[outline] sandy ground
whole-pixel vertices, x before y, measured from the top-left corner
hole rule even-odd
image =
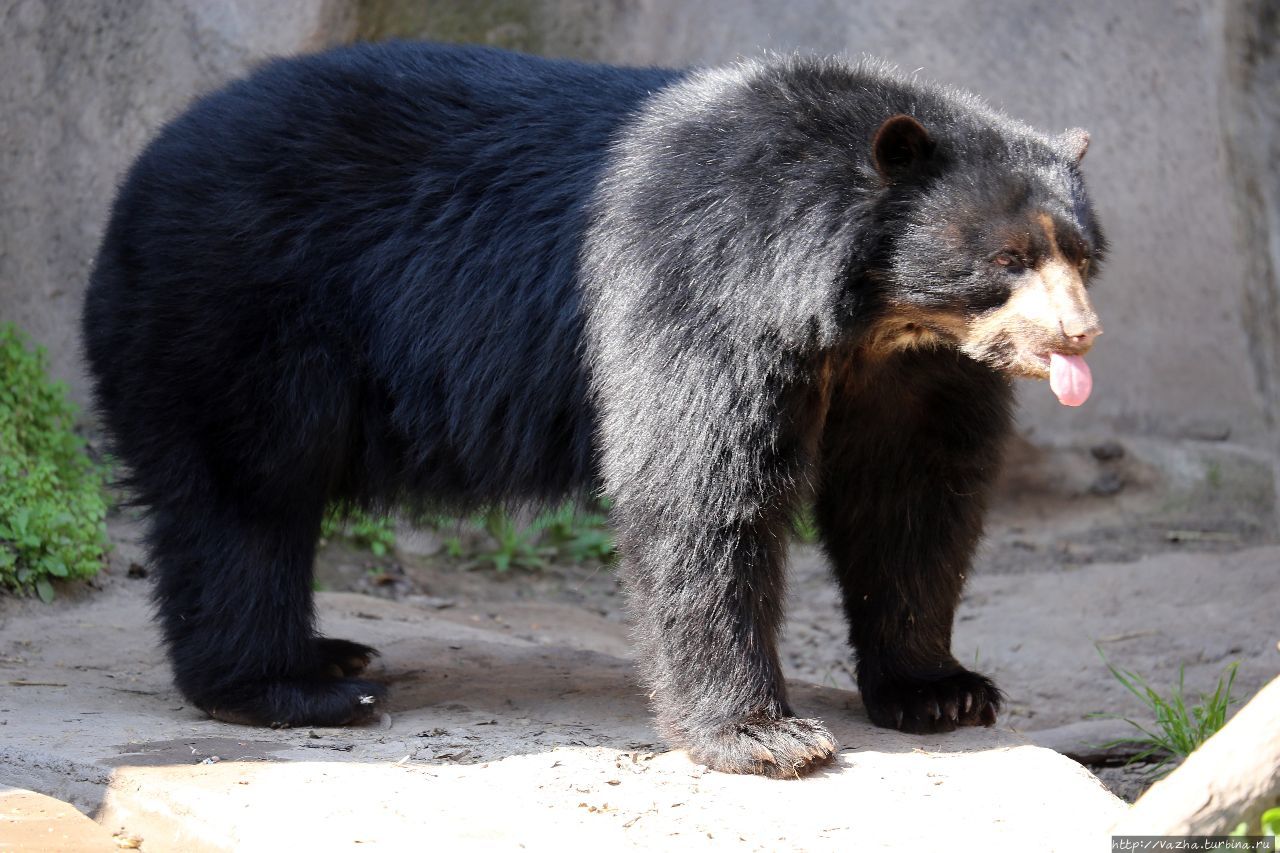
[[[1280,671],[1276,606],[1280,601],[1280,547],[1276,543],[1274,477],[1269,464],[1237,448],[1214,442],[1183,444],[1101,442],[1075,447],[1015,448],[956,625],[957,658],[996,677],[1010,703],[999,724],[1070,755],[1125,731],[1123,724],[1094,718],[1099,713],[1144,716],[1143,708],[1108,673],[1098,653],[1163,689],[1175,682],[1182,667],[1190,696],[1211,688],[1227,663],[1240,662],[1235,694],[1244,700]],[[560,722],[530,729],[532,712],[473,733],[458,749],[436,749],[431,732],[449,729],[470,713],[433,702],[438,664],[414,651],[427,635],[452,650],[447,637],[503,636],[521,648],[544,649],[539,666],[591,669],[598,654],[625,662],[602,669],[614,681],[629,678],[631,650],[620,589],[611,566],[553,565],[539,571],[466,570],[442,553],[435,533],[404,529],[396,552],[382,559],[336,542],[323,549],[317,569],[327,615],[336,605],[342,636],[379,645],[386,654],[383,675],[398,693],[394,708],[435,708],[409,752],[463,765],[582,741],[584,728],[574,729],[572,705],[554,712]],[[137,524],[119,515],[109,525],[117,544],[109,570],[93,587],[66,590],[52,609],[33,600],[0,599],[0,677],[20,681],[53,671],[61,684],[92,676],[115,705],[143,701],[154,713],[149,721],[123,717],[121,725],[142,727],[131,742],[188,744],[178,736],[214,722],[198,721],[173,692],[146,622],[146,564]],[[801,713],[820,713],[853,685],[843,622],[824,558],[814,546],[794,545],[789,573],[789,616],[782,653]],[[100,602],[113,612],[110,637],[59,631],[57,622]],[[583,742],[591,748],[614,743],[622,729],[635,741],[621,747],[659,750],[639,705],[624,726]],[[1134,798],[1145,786],[1145,768],[1092,767],[1125,800]],[[381,745],[363,735],[355,750],[367,760],[388,761],[403,744]],[[61,715],[60,688],[10,686],[12,702],[49,690],[47,710]],[[865,727],[855,736],[862,750],[903,737]],[[462,661],[449,684],[466,684],[490,664]],[[314,753],[308,737],[282,734],[274,748]],[[53,750],[66,740],[63,724],[52,718],[40,744]],[[137,779],[138,791],[177,791],[173,781]],[[22,750],[0,713],[0,745]],[[483,747],[503,725],[511,729],[488,752]],[[492,690],[510,693],[510,675]],[[98,808],[87,793],[81,808]],[[401,608],[389,617],[380,607]]]
[[[0,693],[0,849],[44,849],[74,828],[20,789],[56,796],[93,815],[100,829],[147,851],[417,849],[845,851],[862,849],[929,850],[942,826],[950,837],[981,839],[984,850],[1097,850],[1124,807],[1081,766],[1000,726],[933,736],[907,736],[871,726],[854,692],[791,682],[795,705],[827,722],[842,748],[833,763],[801,782],[715,773],[659,743],[631,661],[599,652],[523,639],[509,631],[450,622],[415,604],[350,593],[322,592],[317,602],[322,629],[334,636],[359,636],[383,650],[371,673],[395,688],[381,724],[351,728],[261,729],[216,722],[190,707],[172,687],[148,612],[146,583],[112,578],[98,592],[37,608],[0,606],[5,626],[0,674],[10,686]],[[568,622],[579,606],[547,604]]]
[[[1245,700],[1280,671],[1275,610],[1280,600],[1280,551],[1268,547],[1278,541],[1274,471],[1268,460],[1222,442],[1099,441],[1038,448],[1024,441],[1012,448],[956,627],[955,654],[962,662],[995,676],[1010,698],[1002,723],[1032,733],[1119,713],[1146,722],[1145,709],[1110,674],[1101,658],[1141,675],[1163,692],[1175,685],[1183,669],[1188,696],[1213,689],[1227,664],[1240,662],[1234,694]],[[555,565],[537,572],[466,571],[439,553],[440,542],[432,533],[403,529],[399,553],[383,561],[337,543],[323,551],[317,572],[324,587],[396,598],[434,610],[441,619],[499,628],[528,639],[629,656],[624,604],[614,571],[598,565]],[[855,688],[842,614],[824,556],[813,546],[792,545],[787,626],[781,651],[790,677],[832,687]],[[1094,767],[1120,796],[1131,799],[1143,789],[1148,768]],[[1114,735],[1117,729],[1100,723],[1097,731]]]

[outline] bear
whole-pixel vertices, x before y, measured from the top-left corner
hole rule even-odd
[[[162,129],[131,166],[118,191],[88,284],[82,326],[97,412],[133,499],[146,513],[159,623],[178,690],[213,719],[258,726],[342,726],[378,718],[388,702],[385,687],[361,675],[376,650],[315,632],[311,567],[326,507],[474,509],[608,495],[642,673],[661,736],[712,769],[794,779],[828,763],[839,747],[822,722],[795,714],[777,654],[790,519],[810,504],[843,601],[862,702],[873,724],[921,734],[995,723],[1003,695],[991,680],[962,666],[951,653],[952,625],[1010,423],[1015,378],[1047,379],[1064,405],[1084,403],[1093,382],[1084,358],[1102,329],[1087,292],[1107,248],[1079,170],[1089,137],[1083,130],[1044,135],[961,92],[903,76],[877,60],[784,56],[685,70],[625,68],[539,58],[482,47],[387,42],[274,61],[196,102]]]

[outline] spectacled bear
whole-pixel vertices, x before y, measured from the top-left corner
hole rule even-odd
[[[159,618],[179,690],[218,720],[264,725],[347,725],[381,713],[385,688],[358,675],[375,650],[315,633],[311,578],[320,520],[328,505],[473,507],[554,501],[595,491],[608,495],[646,681],[663,735],[714,769],[785,777],[804,774],[831,758],[837,743],[819,721],[795,717],[776,649],[789,518],[811,501],[842,594],[863,702],[873,723],[915,733],[994,723],[1002,694],[951,656],[951,626],[1010,419],[1012,377],[1049,378],[1064,404],[1083,403],[1092,382],[1082,357],[1101,330],[1085,289],[1105,249],[1078,167],[1089,137],[1081,130],[1046,137],[961,93],[901,77],[877,63],[788,57],[707,70],[630,69],[549,60],[476,47],[389,42],[274,62],[192,105],[144,150],[121,185],[89,285],[82,323],[99,413],[148,520]]]

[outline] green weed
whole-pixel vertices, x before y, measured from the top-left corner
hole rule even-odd
[[[433,514],[414,517],[416,523],[452,533],[443,538],[445,556],[464,562],[467,568],[490,566],[502,573],[515,568],[538,571],[552,561],[567,562],[610,561],[614,554],[614,544],[607,517],[608,501],[601,501],[582,509],[572,502],[542,513],[526,524],[501,507],[464,518]],[[322,539],[343,538],[381,557],[396,547],[393,519],[335,506],[325,517],[321,533]],[[467,535],[467,531],[482,535],[483,544],[476,544],[476,535]]]
[[[482,525],[496,547],[491,550],[485,550],[476,555],[476,562],[481,565],[488,561],[498,572],[507,572],[512,566],[532,570],[546,567],[548,553],[538,547],[539,532],[533,525],[521,526],[503,509],[492,509],[484,515]]]
[[[611,562],[616,555],[614,539],[608,520],[609,499],[601,498],[584,506],[571,501],[541,513],[525,524],[502,507],[467,517],[459,518],[436,514],[417,517],[415,521],[441,532],[453,531],[443,538],[444,552],[450,558],[462,561],[470,568],[489,565],[501,573],[516,568],[539,571],[550,562]],[[322,534],[326,539],[342,535],[382,556],[394,546],[394,531],[388,519],[335,511],[326,518]],[[807,544],[818,540],[818,530],[811,507],[806,506],[793,517],[792,526],[796,537]],[[485,535],[486,543],[477,547],[472,536],[464,535],[467,530]]]
[[[84,441],[73,431],[75,410],[66,398],[65,385],[48,380],[44,349],[29,349],[25,336],[9,323],[0,325],[0,588],[36,593],[46,603],[54,598],[53,580],[83,579],[92,576],[101,568],[108,545],[105,523],[107,505],[104,492],[107,470],[87,457]]]
[[[607,499],[602,499],[593,506],[583,508],[572,502],[567,502],[557,509],[542,513],[534,521],[532,526],[542,532],[544,541],[554,548],[559,559],[580,563],[590,560],[609,562],[615,555],[613,536],[608,524],[607,512],[611,505]]]
[[[792,516],[792,531],[797,540],[806,544],[812,544],[818,541],[820,533],[812,505],[805,504]]]
[[[376,556],[381,557],[389,553],[395,546],[394,520],[391,516],[374,516],[364,511],[338,506],[330,508],[322,523],[321,538],[330,540],[342,538],[359,547],[367,549]]]
[[[516,568],[540,570],[552,562],[609,562],[614,557],[614,544],[607,517],[608,501],[602,500],[585,507],[570,502],[543,512],[526,522],[500,507],[463,519],[440,516],[431,516],[417,520],[440,531],[454,531],[444,540],[444,554],[461,562],[468,568],[491,566],[500,573]],[[466,530],[482,534],[483,542],[477,544],[475,536],[464,535]]]
[[[584,509],[569,501],[557,508],[542,512],[526,524],[522,524],[503,508],[492,509],[478,518],[478,526],[488,535],[493,548],[480,550],[470,555],[463,554],[460,539],[448,541],[445,547],[457,556],[470,556],[471,566],[490,564],[501,573],[516,567],[531,570],[543,569],[551,561],[580,563],[590,560],[608,562],[614,555],[613,535],[608,526],[606,501]]]
[[[1180,668],[1178,683],[1167,697],[1155,690],[1140,675],[1117,667],[1109,663],[1099,648],[1099,653],[1111,674],[1128,690],[1135,695],[1154,716],[1154,725],[1149,728],[1126,717],[1120,717],[1139,731],[1139,736],[1111,741],[1104,746],[1136,745],[1141,749],[1129,762],[1135,763],[1158,757],[1157,771],[1175,758],[1185,758],[1225,725],[1229,707],[1236,702],[1231,693],[1239,663],[1235,662],[1226,667],[1212,693],[1202,693],[1198,702],[1189,706],[1184,695],[1185,667]]]

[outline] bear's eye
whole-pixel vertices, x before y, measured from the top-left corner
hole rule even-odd
[[[995,255],[992,259],[992,262],[999,266],[1011,269],[1019,269],[1026,266],[1025,258],[1018,252],[1014,250],[1003,250]]]

